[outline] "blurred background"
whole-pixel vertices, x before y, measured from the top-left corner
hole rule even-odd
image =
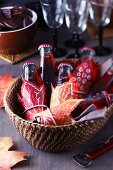
[[[17,1],[13,0],[0,0],[0,6],[2,6],[6,4],[11,5],[24,4],[30,2],[34,2],[34,0],[21,0]],[[36,0],[38,1],[40,0]]]

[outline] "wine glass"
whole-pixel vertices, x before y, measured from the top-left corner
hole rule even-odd
[[[56,58],[60,57],[64,57],[62,56],[66,55],[66,50],[62,49],[57,47],[57,28],[58,28],[63,24],[64,16],[64,5],[63,0],[40,0],[42,8],[43,16],[46,23],[48,27],[52,29],[53,35],[53,49],[54,55]]]
[[[72,34],[73,35],[73,39],[75,46],[75,53],[68,56],[67,58],[69,58],[80,57],[79,48],[79,40],[80,34],[86,30],[87,24],[89,13],[89,7],[88,9],[89,5],[87,4],[89,4],[88,0],[64,0],[65,12],[65,18],[67,27]]]
[[[108,47],[103,46],[103,35],[104,27],[110,23],[110,19],[112,8],[112,0],[93,0],[91,1],[90,2],[90,17],[92,21],[98,28],[98,30],[99,44],[96,48],[95,46],[94,49],[96,53],[96,55],[101,56],[105,56],[111,54],[112,50]]]

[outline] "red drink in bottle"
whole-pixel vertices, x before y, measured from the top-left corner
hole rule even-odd
[[[44,82],[46,89],[47,99],[47,103],[48,107],[50,103],[51,89],[51,85],[55,86],[56,82],[55,77],[56,67],[56,63],[54,59],[54,57],[52,51],[52,46],[48,44],[43,44],[41,45],[40,45],[38,49],[40,52],[40,63],[41,75],[42,79]]]
[[[101,91],[103,92],[99,93],[96,95],[89,98],[87,98],[80,102],[78,105],[71,114],[73,118],[75,118],[79,116],[79,114],[80,116],[82,112],[86,109],[92,104],[93,104],[95,105],[97,109],[101,109],[105,107],[105,106],[108,107],[109,107],[112,102],[112,101],[109,94],[105,91]]]
[[[24,79],[28,81],[33,83],[39,87],[43,84],[41,77],[39,73],[39,69],[35,63],[31,62],[28,62],[23,65],[24,75]]]
[[[59,72],[58,75],[57,85],[61,85],[62,83],[66,82],[72,77],[72,73],[71,73],[73,69],[72,65],[69,63],[67,62],[63,62],[59,64],[58,69]]]
[[[42,80],[40,75],[39,73],[39,69],[38,69],[36,64],[31,62],[27,62],[29,63],[25,63],[23,67],[24,75],[24,76],[22,80],[21,93],[20,100],[22,104],[24,111],[24,116],[26,120],[30,120],[31,121],[35,120],[35,117],[37,113],[43,111],[43,105],[47,104],[46,103],[46,100],[45,87]],[[33,108],[37,105],[41,105],[42,107]],[[31,108],[33,109],[30,109]]]

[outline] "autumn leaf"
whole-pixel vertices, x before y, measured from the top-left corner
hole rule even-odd
[[[70,116],[71,113],[83,99],[69,99],[56,106],[52,107],[49,110],[49,108],[41,112],[35,114],[36,117],[40,116],[41,124],[48,125],[46,124],[51,125],[62,125],[71,124],[75,123],[75,120],[72,118]]]
[[[10,168],[16,164],[21,161],[26,160],[24,157],[26,156],[26,153],[25,152],[13,151],[5,151],[4,153],[0,154],[0,170],[4,170],[2,168],[12,169]]]
[[[12,74],[10,73],[3,75],[0,76],[0,108],[5,107],[3,105],[3,101],[4,95],[9,86],[14,82],[15,78],[12,78]]]
[[[51,108],[50,109],[52,113],[56,115],[56,114],[61,115],[65,115],[69,116],[71,113],[76,107],[83,99],[69,99],[65,101],[58,105]]]
[[[9,151],[9,148],[13,145],[12,138],[13,137],[0,137],[0,170],[11,170],[11,166],[12,167],[16,164],[21,161],[26,160],[25,156],[27,156],[27,153],[26,152],[14,151]]]
[[[0,137],[0,154],[5,151],[8,151],[9,149],[13,144],[12,137]]]
[[[83,99],[69,99],[56,106],[50,108],[50,112],[51,111],[53,115],[64,115],[69,116],[71,113]],[[43,111],[36,114],[35,113],[35,117],[39,116],[42,117],[40,116],[48,117],[48,111],[46,110]]]

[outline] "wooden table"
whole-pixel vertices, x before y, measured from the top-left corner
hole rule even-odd
[[[113,134],[113,115],[111,118],[105,126],[86,144],[80,148],[69,152],[59,153],[48,153],[40,151],[33,147],[24,139],[18,133],[13,126],[7,114],[4,109],[0,109],[0,136],[12,136],[14,139],[14,146],[16,150],[24,151],[29,153],[29,157],[27,161],[24,161],[19,164],[12,169],[23,170],[76,170],[80,170],[84,169],[79,166],[72,160],[72,156],[78,153],[85,152],[83,151],[88,151],[97,147],[97,144],[103,141],[108,137]],[[37,54],[33,56],[29,58],[28,58],[24,61],[14,65],[9,64],[6,62],[2,60],[0,60],[0,75],[10,72],[12,72],[14,77],[20,76],[22,73],[22,66],[24,62],[29,61],[35,61],[38,65],[39,59],[39,55]],[[89,167],[89,169],[94,170],[112,170],[113,168],[113,150],[111,150],[104,155],[95,160],[93,164]],[[42,43],[52,43],[52,39],[50,30],[38,30],[36,39],[38,45]],[[70,35],[65,26],[59,29],[59,46],[60,46],[64,47],[64,43],[66,39],[70,38]],[[87,45],[91,47],[97,44],[97,40],[92,40],[86,31],[85,33],[80,36],[85,40],[85,41]],[[101,62],[106,61],[109,57],[113,57],[113,53],[112,55],[105,57],[95,57],[95,59]],[[107,39],[104,41],[105,45],[106,45],[110,46],[113,50],[112,44],[113,46],[113,39],[111,38],[112,39]],[[75,50],[67,48],[68,53],[70,53]]]

